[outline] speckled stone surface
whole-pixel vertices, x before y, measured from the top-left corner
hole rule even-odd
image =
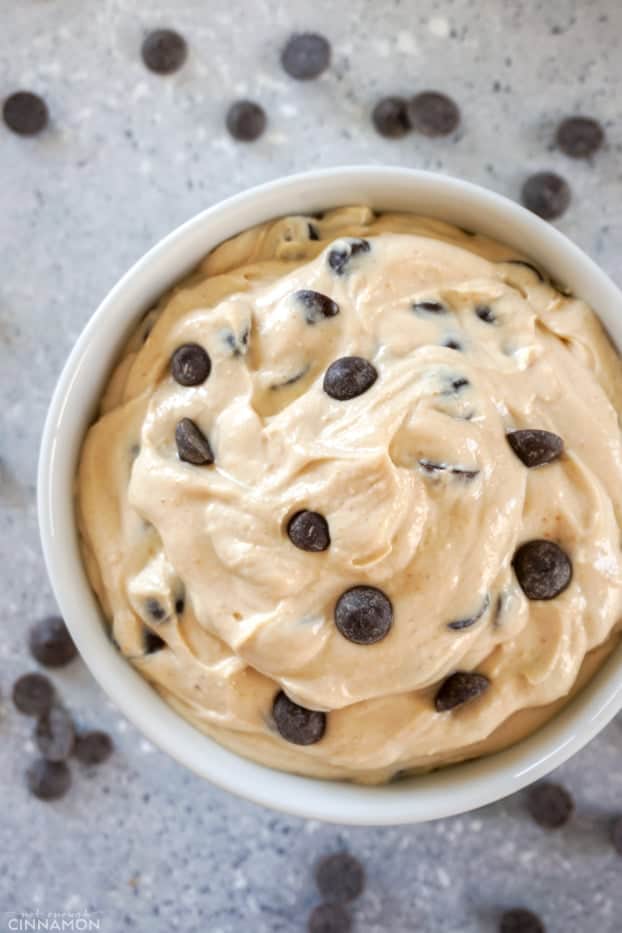
[[[526,174],[547,168],[562,173],[572,185],[573,203],[559,225],[622,283],[621,58],[622,6],[613,0],[444,0],[351,0],[343,4],[328,0],[199,0],[86,3],[82,0],[3,0],[0,40],[0,97],[22,87],[44,94],[52,124],[39,138],[21,139],[0,126],[0,175],[2,182],[0,309],[0,383],[2,395],[0,470],[2,609],[0,652],[0,929],[17,929],[9,912],[90,911],[102,930],[278,933],[303,930],[317,898],[310,871],[316,857],[345,845],[366,864],[369,886],[353,908],[357,933],[493,933],[502,907],[525,905],[541,914],[550,933],[614,933],[622,928],[622,860],[608,844],[608,820],[622,808],[622,718],[618,720],[558,774],[576,797],[576,815],[567,827],[549,834],[528,820],[522,795],[472,814],[410,829],[348,829],[289,819],[234,799],[189,774],[143,740],[107,700],[79,660],[53,678],[80,722],[110,730],[118,750],[99,770],[74,769],[74,790],[61,802],[45,804],[28,798],[22,774],[33,752],[30,721],[16,712],[8,699],[15,676],[34,667],[24,647],[27,625],[54,607],[39,548],[35,509],[35,470],[39,435],[52,388],[71,345],[100,299],[134,260],[171,228],[214,201],[254,183],[298,169],[349,162],[382,162],[429,168],[468,178],[516,198]],[[414,93],[430,87],[453,95],[463,110],[463,127],[454,139],[432,140],[411,135],[397,142],[380,139],[368,119],[376,98],[388,93]],[[320,80],[300,83],[286,77],[279,66],[279,50],[291,31],[310,28],[324,32],[333,44],[333,66]],[[592,161],[574,161],[551,149],[556,121],[575,112],[597,116],[607,128],[607,145]],[[189,39],[189,59],[180,73],[165,78],[147,72],[138,55],[142,37],[153,26],[173,26]],[[224,132],[224,112],[236,96],[251,96],[266,106],[269,130],[255,145],[235,144]]]

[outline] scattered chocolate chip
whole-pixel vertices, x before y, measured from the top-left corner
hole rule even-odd
[[[490,685],[488,678],[478,673],[458,671],[451,675],[442,683],[435,696],[435,707],[438,712],[450,711],[482,695]]]
[[[187,55],[187,44],[184,38],[175,31],[168,29],[160,29],[150,32],[144,39],[141,51],[144,64],[152,71],[161,74],[169,74],[178,70],[185,62]]]
[[[70,662],[77,654],[77,649],[62,618],[56,616],[52,616],[43,619],[32,626],[29,635],[29,647],[32,655],[43,666],[55,668],[63,666]]]
[[[551,462],[557,459],[562,455],[564,447],[562,438],[549,431],[537,429],[523,429],[511,432],[506,435],[509,444],[516,456],[529,468],[537,467]]]
[[[148,629],[145,629],[144,636],[144,650],[147,655],[155,653],[167,647],[166,643],[160,636]]]
[[[73,723],[71,718],[64,708],[57,706],[53,706],[39,718],[34,733],[35,741],[40,752],[45,759],[55,762],[64,761],[71,755],[75,740],[75,732]]]
[[[208,465],[214,463],[214,457],[208,440],[192,419],[184,418],[176,425],[175,437],[178,454],[180,460],[196,465]]]
[[[71,774],[67,765],[63,762],[53,762],[41,758],[34,761],[26,771],[26,779],[29,790],[36,797],[42,800],[52,800],[60,798],[66,794],[71,784]]]
[[[499,622],[504,608],[505,599],[504,594],[500,593],[498,596],[496,601],[495,606],[493,617],[493,622],[496,626]]]
[[[325,319],[333,317],[339,314],[339,305],[329,297],[319,292],[311,290],[300,290],[295,293],[294,297],[305,309],[305,319],[308,324],[313,325]]]
[[[570,189],[567,182],[557,174],[550,172],[540,172],[529,177],[525,182],[522,189],[521,198],[524,206],[545,220],[553,220],[559,218],[567,209],[570,203],[571,197]]]
[[[460,342],[453,338],[450,338],[445,342],[443,346],[450,349],[457,351],[462,351],[463,348]]]
[[[461,467],[451,467],[450,470],[451,474],[465,480],[469,481],[475,478],[479,475],[480,471],[476,469],[468,469]]]
[[[572,564],[566,553],[554,542],[542,539],[535,539],[525,543],[518,548],[514,556],[512,563],[517,579],[525,595],[531,600],[549,600],[556,597],[568,587],[572,578]]]
[[[490,307],[486,305],[478,305],[475,309],[475,313],[478,318],[485,323],[490,324],[496,323],[496,317],[494,313]]]
[[[226,116],[226,126],[231,136],[238,141],[251,142],[259,138],[265,130],[267,123],[266,113],[260,105],[252,101],[246,100],[238,100],[231,105]]]
[[[366,392],[375,382],[378,376],[377,370],[369,361],[357,356],[339,358],[327,368],[323,382],[323,389],[329,396],[337,400],[350,400]]]
[[[288,41],[281,54],[281,60],[282,66],[288,75],[298,80],[307,80],[316,78],[329,67],[331,58],[331,48],[329,43],[323,36],[313,33],[294,34]]]
[[[148,598],[145,604],[145,608],[151,619],[157,622],[163,622],[166,618],[166,611],[156,598]]]
[[[435,461],[430,460],[426,458],[421,458],[418,462],[419,464],[426,473],[433,474],[444,471],[448,468],[445,464]]]
[[[3,119],[8,128],[18,135],[27,136],[34,135],[45,129],[49,118],[48,111],[45,101],[39,96],[29,91],[18,91],[6,98],[3,105]]]
[[[504,260],[507,264],[518,265],[524,267],[528,269],[536,275],[540,282],[544,282],[545,278],[543,274],[536,266],[529,262],[525,260],[515,259]]]
[[[309,240],[314,241],[320,241],[320,236],[319,231],[315,225],[309,222],[308,225],[308,234]]]
[[[286,379],[279,383],[270,384],[270,390],[275,391],[290,387],[298,382],[306,375],[310,368],[310,364],[306,364],[303,368]]]
[[[421,312],[435,314],[443,314],[448,313],[447,307],[438,301],[428,300],[413,303],[412,310],[416,312]]]
[[[622,856],[622,817],[618,817],[613,823],[611,829],[611,839],[613,846],[618,854]]]
[[[185,601],[183,597],[181,597],[176,600],[175,605],[175,611],[177,615],[182,615],[184,611],[185,607]]]
[[[447,464],[425,458],[421,458],[418,462],[425,473],[432,475],[439,473],[448,471],[453,475],[469,480],[473,479],[479,475],[480,470],[473,470],[455,466],[451,467]]]
[[[293,515],[287,526],[287,534],[294,545],[302,550],[314,552],[320,552],[326,550],[330,544],[329,528],[325,518],[319,513],[307,510],[302,510]]]
[[[604,141],[604,131],[600,123],[593,119],[579,116],[566,118],[559,125],[556,136],[557,146],[567,155],[573,158],[588,158],[601,148]]]
[[[29,673],[18,678],[14,685],[12,695],[14,704],[19,711],[25,714],[33,716],[40,716],[49,710],[54,700],[54,688],[50,680],[44,675],[37,673]]]
[[[408,111],[407,101],[403,98],[396,96],[389,96],[380,100],[376,105],[372,113],[372,121],[379,134],[385,137],[394,139],[402,137],[412,129]]]
[[[369,241],[362,239],[352,239],[337,247],[332,248],[328,255],[328,263],[331,269],[338,275],[343,275],[347,271],[349,264],[351,258],[359,254],[368,252],[372,249]]]
[[[345,591],[336,602],[334,613],[335,624],[340,633],[351,642],[361,645],[371,645],[384,639],[388,634],[393,622],[393,608],[390,600],[381,590],[370,586],[356,586]]]
[[[361,862],[348,852],[339,852],[322,858],[315,867],[315,878],[319,891],[326,901],[339,903],[352,901],[362,893],[365,882],[365,872]]]
[[[308,929],[308,933],[350,933],[352,926],[352,922],[350,914],[343,905],[336,903],[321,904],[314,908],[309,918]]]
[[[452,393],[458,392],[462,389],[471,385],[468,379],[464,377],[458,377],[451,380],[450,388]]]
[[[482,605],[476,613],[469,617],[464,617],[447,623],[447,628],[454,630],[461,630],[470,627],[482,618],[488,609],[490,604],[490,596],[487,594]]]
[[[430,137],[448,135],[456,129],[460,121],[460,111],[454,101],[442,93],[429,91],[418,94],[408,102],[408,113],[413,129]]]
[[[211,360],[204,348],[197,344],[192,343],[183,345],[177,348],[171,358],[171,374],[178,384],[188,387],[200,385],[209,377],[211,370]]]
[[[280,735],[287,741],[291,743],[304,746],[314,744],[321,740],[325,732],[326,726],[326,713],[310,710],[290,700],[284,692],[280,691],[275,698],[272,711],[275,724]]]
[[[513,908],[503,913],[500,919],[499,928],[499,933],[546,933],[544,925],[540,918],[532,912],[523,908]]]
[[[99,764],[106,760],[111,754],[113,750],[113,742],[108,734],[99,730],[92,730],[79,735],[76,740],[73,753],[76,758],[83,763],[89,765],[94,765]]]
[[[527,797],[527,807],[531,816],[540,826],[550,829],[558,828],[567,823],[574,810],[574,801],[566,789],[560,785],[552,782],[542,782],[529,789]]]
[[[239,357],[246,354],[248,349],[250,334],[250,328],[247,326],[237,335],[228,330],[221,332],[222,339],[226,345],[231,351],[233,357]]]

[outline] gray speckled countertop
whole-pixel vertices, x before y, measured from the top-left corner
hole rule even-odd
[[[2,635],[0,642],[0,929],[10,929],[10,911],[96,911],[102,930],[235,932],[301,931],[317,897],[311,879],[311,863],[320,854],[346,845],[366,863],[369,886],[353,908],[357,933],[493,933],[501,906],[529,905],[546,919],[548,933],[613,933],[622,929],[622,861],[608,843],[608,820],[622,805],[622,740],[620,719],[559,773],[576,798],[578,812],[567,828],[548,834],[529,821],[521,795],[467,816],[412,828],[346,829],[283,817],[232,798],[194,777],[144,741],[105,698],[79,660],[53,678],[80,721],[110,730],[117,745],[115,757],[91,775],[76,772],[72,793],[50,805],[29,798],[21,775],[31,754],[30,722],[16,713],[7,699],[15,676],[33,667],[25,648],[25,629],[38,615],[55,609],[39,549],[35,507],[35,469],[39,436],[52,387],[73,341],[104,294],[137,257],[171,228],[214,201],[254,183],[294,170],[346,162],[385,162],[442,170],[516,197],[526,173],[549,167],[568,177],[575,199],[559,226],[622,282],[621,58],[622,6],[613,0],[348,0],[178,0],[85,2],[81,0],[1,0],[0,97],[22,86],[43,93],[53,122],[40,138],[22,139],[0,127],[2,270],[0,278],[0,382],[2,393],[0,452]],[[384,141],[370,128],[369,109],[382,93],[414,92],[427,86],[446,91],[460,102],[464,122],[456,140],[431,140],[411,135],[398,142]],[[282,74],[278,51],[290,31],[315,27],[333,42],[334,67],[318,81],[298,84]],[[609,143],[592,162],[573,162],[551,148],[552,131],[560,117],[577,111],[596,116],[605,124]],[[138,53],[144,31],[156,25],[174,26],[189,39],[190,55],[184,70],[166,79],[146,72]],[[264,103],[270,118],[269,132],[257,144],[233,144],[222,128],[227,101],[246,94]]]

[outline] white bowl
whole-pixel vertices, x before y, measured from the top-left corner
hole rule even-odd
[[[560,765],[601,730],[622,707],[622,648],[618,649],[588,685],[562,712],[536,733],[504,752],[385,786],[368,787],[301,777],[266,768],[233,754],[205,736],[175,713],[113,647],[81,561],[74,510],[73,484],[82,438],[96,411],[100,393],[126,337],[141,316],[166,289],[182,277],[217,244],[247,228],[280,215],[312,212],[360,202],[377,209],[397,209],[440,218],[494,237],[533,257],[554,279],[568,286],[596,310],[618,346],[622,346],[622,294],[592,260],[551,226],[507,199],[460,180],[419,171],[384,167],[344,167],[291,176],[248,190],[200,213],[158,243],[115,286],[96,311],[76,343],[54,392],[43,434],[38,475],[38,511],[44,555],[58,604],[81,654],[101,685],[126,715],[154,743],[195,772],[219,786],[261,804],[302,816],[343,823],[371,825],[421,822],[468,811],[516,791]]]

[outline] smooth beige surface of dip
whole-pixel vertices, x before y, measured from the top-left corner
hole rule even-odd
[[[621,364],[591,309],[544,282],[508,248],[439,222],[352,206],[315,218],[289,217],[245,232],[212,252],[193,275],[163,297],[132,337],[106,389],[101,410],[84,443],[77,488],[78,511],[88,572],[121,651],[180,714],[230,748],[274,767],[311,775],[377,782],[409,769],[423,769],[490,751],[537,727],[573,689],[587,654],[610,639],[622,612],[622,448],[617,412],[622,409]],[[573,563],[571,584],[553,600],[528,600],[511,564],[519,544],[541,538],[557,542]],[[344,637],[334,623],[335,603],[344,591],[358,585],[378,587],[391,601],[394,621],[387,635],[375,644],[357,644]],[[300,706],[327,712],[324,737],[305,747],[285,740],[274,726],[271,706],[280,689]],[[324,372],[335,359],[356,355],[372,362],[379,376],[369,390],[350,400],[332,399],[323,388]],[[528,469],[509,446],[507,432],[528,428],[547,429],[563,439],[564,455],[554,462]],[[437,712],[434,700],[441,683],[455,671],[479,672],[491,683],[483,695],[450,711]],[[187,342],[201,344],[211,359],[211,375],[198,387],[181,386],[170,376],[170,355]],[[304,508],[326,517],[331,545],[320,554],[300,549],[287,537],[287,520]],[[182,418],[192,419],[209,440],[216,462],[199,466],[178,459],[175,428]],[[318,291],[338,303],[339,314],[309,323],[298,290]],[[365,237],[371,248],[352,255],[339,275],[327,260],[331,250],[347,250],[352,237]],[[437,302],[442,311],[427,311],[421,302]],[[448,623],[477,619],[458,629]]]

